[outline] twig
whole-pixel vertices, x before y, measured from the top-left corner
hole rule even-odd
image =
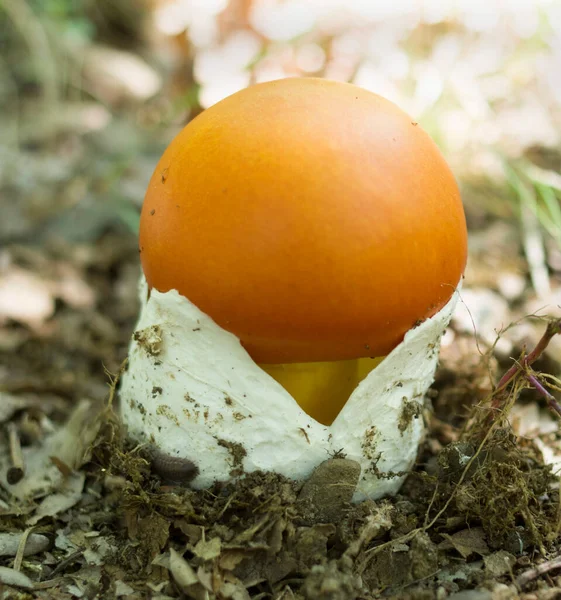
[[[425,514],[424,525],[424,527],[427,527],[429,522],[430,522],[430,512],[438,494],[439,483],[437,480],[435,487],[431,500]]]
[[[561,333],[561,319],[557,319],[549,322],[545,332],[533,350],[528,355],[524,356],[518,361],[513,364],[502,377],[498,383],[492,400],[490,418],[494,421],[495,413],[501,409],[507,396],[507,388],[517,374],[524,370],[540,358],[554,336]]]
[[[117,373],[113,374],[105,368],[105,372],[109,379],[109,394],[108,398],[106,402],[107,407],[112,408],[114,401],[118,384],[121,378],[127,367],[128,363],[128,356],[122,362]]]
[[[9,423],[8,426],[10,457],[12,465],[8,470],[7,475],[7,482],[11,485],[17,484],[25,476],[25,464],[21,448],[20,440],[15,423]]]
[[[58,578],[46,580],[41,582],[35,582],[33,589],[36,591],[47,589],[60,585],[64,580],[64,576]]]
[[[50,574],[50,578],[53,579],[60,573],[68,566],[73,563],[77,560],[83,556],[84,550],[80,549],[70,555],[60,562]]]
[[[516,584],[522,588],[528,584],[528,583],[542,575],[556,569],[561,568],[561,556],[549,561],[545,562],[533,568],[526,571],[517,577]]]
[[[13,566],[13,570],[20,571],[23,560],[28,539],[34,527],[30,527],[24,531],[20,539]]]
[[[553,395],[545,388],[534,374],[528,373],[526,375],[527,379],[536,390],[546,399],[551,410],[555,412],[561,417],[561,407]]]
[[[549,322],[545,331],[535,347],[521,362],[522,365],[527,366],[533,364],[536,360],[540,358],[554,336],[561,333],[561,319],[557,319]],[[497,387],[499,389],[505,387],[516,374],[520,368],[518,364],[514,364],[502,377]]]

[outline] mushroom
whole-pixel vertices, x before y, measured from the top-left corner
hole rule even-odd
[[[130,436],[174,458],[190,460],[196,467],[191,484],[200,488],[259,469],[276,471],[298,480],[307,477],[315,466],[339,450],[360,463],[362,471],[355,499],[395,493],[414,462],[423,431],[422,406],[436,368],[440,338],[452,314],[467,257],[466,224],[459,191],[452,174],[436,145],[417,123],[388,100],[350,84],[312,78],[293,78],[258,84],[230,96],[200,114],[181,131],[162,156],[150,181],[141,215],[140,254],[144,275],[141,283],[142,313],[130,347],[129,367],[121,382],[121,412]]]

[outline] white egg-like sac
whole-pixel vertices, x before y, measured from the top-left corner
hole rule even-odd
[[[322,425],[306,414],[289,393],[253,361],[235,335],[224,330],[177,291],[161,293],[153,289],[148,297],[145,281],[141,284],[142,312],[130,346],[128,369],[122,378],[120,388],[121,415],[130,437],[157,450],[159,455],[185,459],[197,465],[190,485],[203,489],[218,481],[232,480],[254,470],[274,471],[296,480],[306,479],[316,466],[340,451],[361,464],[361,475],[354,499],[375,498],[396,493],[415,461],[424,429],[421,411],[426,392],[432,382],[438,359],[440,339],[449,322],[458,297],[457,291],[443,309],[408,332],[403,340],[356,388],[331,426]]]

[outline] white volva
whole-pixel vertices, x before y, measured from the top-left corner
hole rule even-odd
[[[197,465],[199,473],[190,484],[197,489],[256,470],[274,471],[296,480],[307,478],[316,466],[339,451],[361,464],[362,472],[354,499],[377,498],[397,491],[414,462],[424,427],[421,412],[425,393],[432,382],[437,363],[441,335],[448,324],[457,300],[457,292],[439,313],[408,332],[402,342],[357,387],[331,426],[322,425],[306,414],[290,394],[255,363],[241,345],[237,337],[219,327],[212,319],[175,291],[160,293],[153,289],[148,300],[144,281],[141,289],[143,308],[130,348],[128,370],[122,378],[120,392],[122,418],[132,438],[170,456],[189,459]]]

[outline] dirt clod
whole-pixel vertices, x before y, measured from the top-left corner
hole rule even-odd
[[[307,524],[326,522],[338,523],[346,506],[350,503],[359,480],[361,469],[359,463],[350,459],[334,458],[323,462],[315,469],[312,475],[304,485],[299,496],[300,503],[308,509],[305,520]]]

